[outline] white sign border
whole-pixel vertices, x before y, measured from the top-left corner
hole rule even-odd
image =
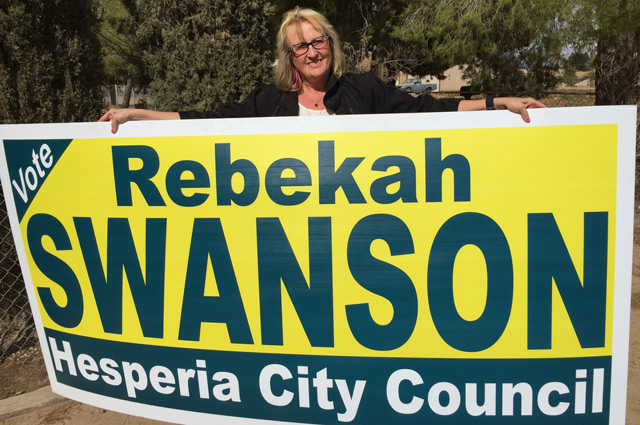
[[[394,114],[317,117],[296,117],[129,122],[121,126],[116,134],[110,135],[110,123],[23,124],[11,125],[0,125],[0,139],[26,140],[33,139],[66,139],[152,137],[216,135],[240,135],[344,132],[465,129],[537,127],[579,125],[618,124],[618,173],[616,214],[615,281],[609,424],[624,425],[626,412],[632,262],[635,177],[635,143],[637,106],[601,106],[594,107],[551,108],[530,110],[531,123],[525,123],[518,115],[503,111],[457,112],[418,114]],[[53,391],[68,398],[127,414],[134,412],[139,416],[162,421],[169,420],[184,424],[208,424],[218,419],[230,424],[264,424],[283,423],[267,420],[224,416],[159,407],[89,393],[57,382],[36,299],[31,276],[28,267],[7,168],[4,144],[0,143],[0,176],[13,235],[39,339]]]

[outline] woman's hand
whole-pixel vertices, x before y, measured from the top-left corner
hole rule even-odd
[[[529,123],[530,119],[529,115],[527,111],[528,108],[547,108],[544,104],[532,98],[523,98],[503,97],[499,97],[494,99],[494,103],[497,109],[506,109],[514,113],[520,114],[525,122]]]
[[[111,121],[111,132],[115,134],[117,132],[119,124],[132,120],[131,114],[129,109],[112,108],[103,115],[97,122],[102,122]]]
[[[179,112],[165,112],[142,109],[112,108],[101,117],[98,121],[101,122],[111,121],[111,132],[115,134],[117,132],[119,125],[129,121],[140,120],[175,120],[180,119]]]

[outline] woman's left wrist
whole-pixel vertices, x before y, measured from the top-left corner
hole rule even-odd
[[[494,105],[494,109],[499,110],[501,110],[508,109],[504,100],[506,99],[502,97],[496,97],[493,99]]]
[[[493,96],[487,96],[485,99],[485,106],[486,110],[494,110],[496,109],[495,104],[495,97]]]

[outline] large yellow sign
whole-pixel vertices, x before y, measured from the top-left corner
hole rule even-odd
[[[539,423],[553,417],[561,423],[621,423],[614,376],[625,369],[628,338],[617,329],[628,326],[628,280],[631,228],[628,210],[633,198],[634,108],[586,108],[577,120],[573,110],[540,111],[537,125],[521,125],[509,114],[432,114],[439,124],[414,125],[426,115],[331,117],[313,121],[285,119],[202,121],[194,132],[186,122],[127,124],[120,138],[108,137],[101,124],[59,129],[54,138],[37,128],[27,137],[16,137],[20,125],[3,128],[5,166],[2,182],[22,247],[21,256],[54,389],[70,397],[122,411],[184,423],[205,423],[213,419],[315,423]]]

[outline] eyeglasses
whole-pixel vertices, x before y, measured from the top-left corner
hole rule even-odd
[[[309,46],[313,46],[316,50],[325,48],[328,44],[331,36],[325,35],[313,39],[311,42],[304,42],[292,45],[288,48],[288,52],[292,54],[297,57],[305,54],[308,52]]]

